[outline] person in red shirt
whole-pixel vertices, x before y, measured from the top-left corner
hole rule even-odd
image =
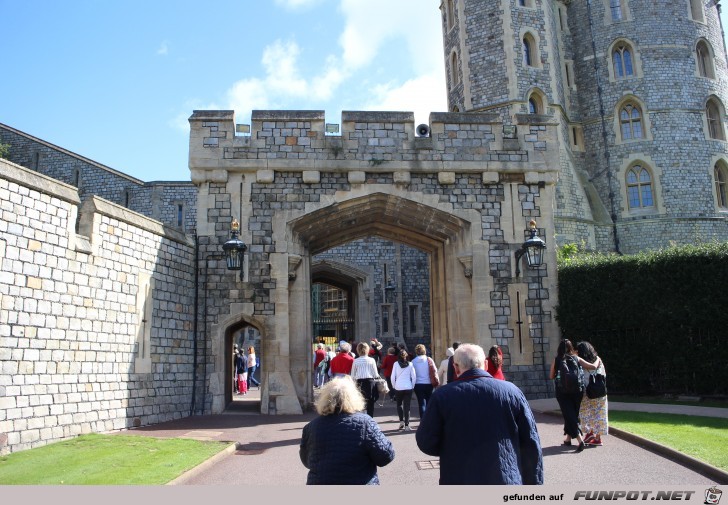
[[[388,395],[390,400],[394,401],[394,395],[395,391],[392,386],[391,379],[392,370],[393,366],[397,361],[396,351],[394,347],[390,347],[387,352],[387,355],[381,360],[380,368],[385,379],[389,387],[389,391]]]
[[[504,375],[502,371],[503,357],[502,352],[499,346],[495,345],[490,348],[488,355],[487,362],[487,369],[486,371],[496,379],[505,380]]]
[[[338,354],[331,360],[329,375],[332,377],[341,377],[346,375],[350,375],[354,359],[350,354],[351,348],[350,344],[343,342],[340,346]]]

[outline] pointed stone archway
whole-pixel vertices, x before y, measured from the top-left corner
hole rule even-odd
[[[431,344],[434,355],[441,355],[448,346],[452,334],[475,336],[474,303],[471,283],[462,264],[462,257],[472,258],[473,237],[471,219],[479,220],[479,213],[468,217],[463,213],[459,216],[450,209],[446,210],[424,203],[422,195],[412,195],[404,191],[378,192],[347,198],[304,215],[287,221],[289,248],[295,250],[301,259],[300,270],[289,285],[289,312],[299,314],[310,305],[310,285],[322,270],[333,273],[332,269],[311,263],[311,258],[318,253],[361,238],[373,236],[410,245],[427,253],[430,260],[430,291],[432,339]],[[306,380],[296,386],[296,392],[305,404],[312,402],[311,383]],[[296,363],[305,371],[298,376],[310,378],[310,344],[313,336],[308,333],[305,360]],[[291,319],[292,335],[297,335],[311,330]],[[412,200],[414,196],[421,201]]]

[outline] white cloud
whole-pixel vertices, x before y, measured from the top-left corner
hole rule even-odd
[[[261,57],[265,75],[246,77],[233,84],[227,91],[228,107],[248,116],[253,109],[296,109],[325,106],[329,110],[335,110],[342,99],[338,97],[342,90],[356,91],[356,101],[350,109],[415,111],[416,121],[427,122],[430,111],[446,111],[446,95],[439,8],[439,0],[366,0],[338,0],[340,13],[344,20],[339,39],[340,54],[329,54],[314,64],[309,57],[303,72],[300,67],[306,49],[294,41],[275,41],[265,48]],[[387,48],[391,43],[406,48],[407,59],[402,62],[400,75],[385,75],[386,82],[377,81],[379,62],[386,62]],[[310,7],[321,0],[276,0],[276,4],[291,8]]]
[[[341,68],[337,57],[331,55],[325,60],[321,73],[307,80],[301,74],[298,64],[301,51],[297,43],[277,41],[265,48],[262,58],[262,63],[265,70],[265,77],[246,78],[234,83],[227,93],[232,108],[245,114],[254,109],[283,108],[288,107],[299,108],[295,103],[303,100],[318,102],[329,99],[348,75]]]
[[[323,0],[275,0],[275,4],[291,10],[301,8],[305,8],[313,6],[321,2]]]
[[[300,48],[293,42],[284,43],[280,41],[276,41],[275,43],[265,49],[263,54],[262,61],[263,65],[266,70],[266,84],[271,87],[276,91],[295,96],[301,96],[306,93],[307,85],[306,81],[300,76],[297,64],[297,60],[300,54]]]
[[[161,55],[163,56],[168,54],[169,47],[168,46],[168,41],[164,40],[160,45],[156,52],[157,55]]]
[[[379,85],[372,90],[373,95],[371,99],[365,106],[365,110],[402,111],[413,111],[415,118],[415,124],[429,123],[429,113],[434,112],[447,112],[446,90],[444,81],[438,73],[432,73],[413,78],[400,85],[394,85],[390,83]]]
[[[344,64],[349,67],[356,68],[369,64],[377,57],[387,57],[379,54],[380,48],[387,43],[403,43],[407,45],[411,63],[416,72],[429,72],[436,66],[442,66],[442,43],[439,10],[439,1],[429,0],[430,6],[421,0],[368,0],[364,2],[357,0],[341,0],[341,10],[345,19],[345,27],[339,41],[342,47]]]

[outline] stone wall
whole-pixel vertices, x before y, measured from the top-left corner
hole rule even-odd
[[[170,227],[189,233],[194,233],[196,216],[196,187],[188,181],[172,182],[145,182],[113,169],[107,166],[35,137],[6,125],[0,124],[0,143],[10,144],[9,160],[12,162],[77,188],[82,202],[92,196],[97,196],[159,221]],[[187,176],[186,167],[180,167],[181,173]]]
[[[0,388],[0,454],[21,450],[84,433],[107,431],[160,422],[189,415],[193,376],[194,245],[185,236],[143,216],[97,197],[87,198],[79,218],[79,235],[74,228],[81,200],[75,188],[0,159]]]

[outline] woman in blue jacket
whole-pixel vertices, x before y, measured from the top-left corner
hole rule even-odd
[[[315,404],[319,417],[307,424],[303,429],[299,452],[302,463],[309,470],[306,484],[326,484],[339,485],[354,484],[379,485],[377,467],[387,465],[394,459],[395,453],[392,445],[372,418],[361,411],[365,408],[365,400],[350,376],[346,376],[339,378],[335,378],[321,388],[319,397]]]

